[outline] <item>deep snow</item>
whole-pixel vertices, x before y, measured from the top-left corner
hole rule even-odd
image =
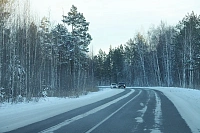
[[[78,98],[46,98],[42,99],[41,98],[39,102],[34,102],[14,104],[4,103],[5,104],[0,104],[0,132],[8,131],[26,125],[54,116],[59,114],[88,104],[93,103],[106,98],[117,94],[123,91],[123,89],[115,89],[105,88],[98,92],[89,93],[88,95],[82,96]],[[170,87],[147,87],[150,89],[154,89],[158,90],[162,92],[172,101],[182,117],[183,118],[194,133],[199,133],[200,131],[200,92],[199,90],[189,89]],[[40,116],[38,117],[35,116]]]

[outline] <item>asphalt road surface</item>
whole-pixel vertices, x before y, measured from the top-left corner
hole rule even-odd
[[[64,113],[42,121],[23,127],[9,132],[12,133],[74,133],[191,133],[190,129],[186,123],[182,118],[177,110],[171,101],[161,92],[151,89],[126,89],[121,93],[116,95],[98,102],[85,106]]]

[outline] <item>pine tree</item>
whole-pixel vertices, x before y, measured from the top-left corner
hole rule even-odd
[[[72,57],[72,50],[73,48],[71,42],[71,36],[67,29],[64,25],[60,24],[59,24],[54,27],[51,32],[52,36],[52,40],[54,53],[54,61],[57,66],[55,66],[55,71],[57,71],[56,79],[57,83],[56,82],[57,86],[59,95],[60,95],[64,92],[61,91],[69,91],[72,86],[71,76],[70,72],[71,73],[72,66],[70,64]]]
[[[72,50],[73,54],[71,63],[73,64],[72,70],[73,74],[73,83],[74,89],[79,88],[81,83],[80,82],[81,80],[82,68],[85,63],[86,57],[87,59],[86,54],[88,51],[88,46],[90,43],[92,39],[90,34],[88,32],[87,34],[88,30],[89,23],[87,22],[86,22],[85,18],[82,13],[79,13],[74,5],[72,5],[72,6],[69,13],[68,12],[68,16],[63,16],[63,22],[67,24],[67,25],[71,25],[71,42],[73,48]],[[77,81],[77,85],[76,83],[75,81]]]

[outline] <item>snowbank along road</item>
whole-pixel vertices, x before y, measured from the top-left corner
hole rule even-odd
[[[192,131],[181,116],[178,111],[174,105],[162,92],[153,89],[136,88],[132,89],[126,89],[118,94],[90,104],[69,111],[35,123],[7,132],[14,133],[37,133],[35,132],[44,133],[108,133],[106,132],[113,133],[133,133],[131,132],[138,133],[187,133],[191,133]]]

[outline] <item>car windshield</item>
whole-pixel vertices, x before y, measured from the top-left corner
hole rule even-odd
[[[148,133],[152,132],[161,133],[200,133],[200,7],[200,0],[115,0],[111,1],[105,0],[0,0],[0,133],[4,132],[21,133],[67,133],[129,133],[133,132],[142,133]]]

